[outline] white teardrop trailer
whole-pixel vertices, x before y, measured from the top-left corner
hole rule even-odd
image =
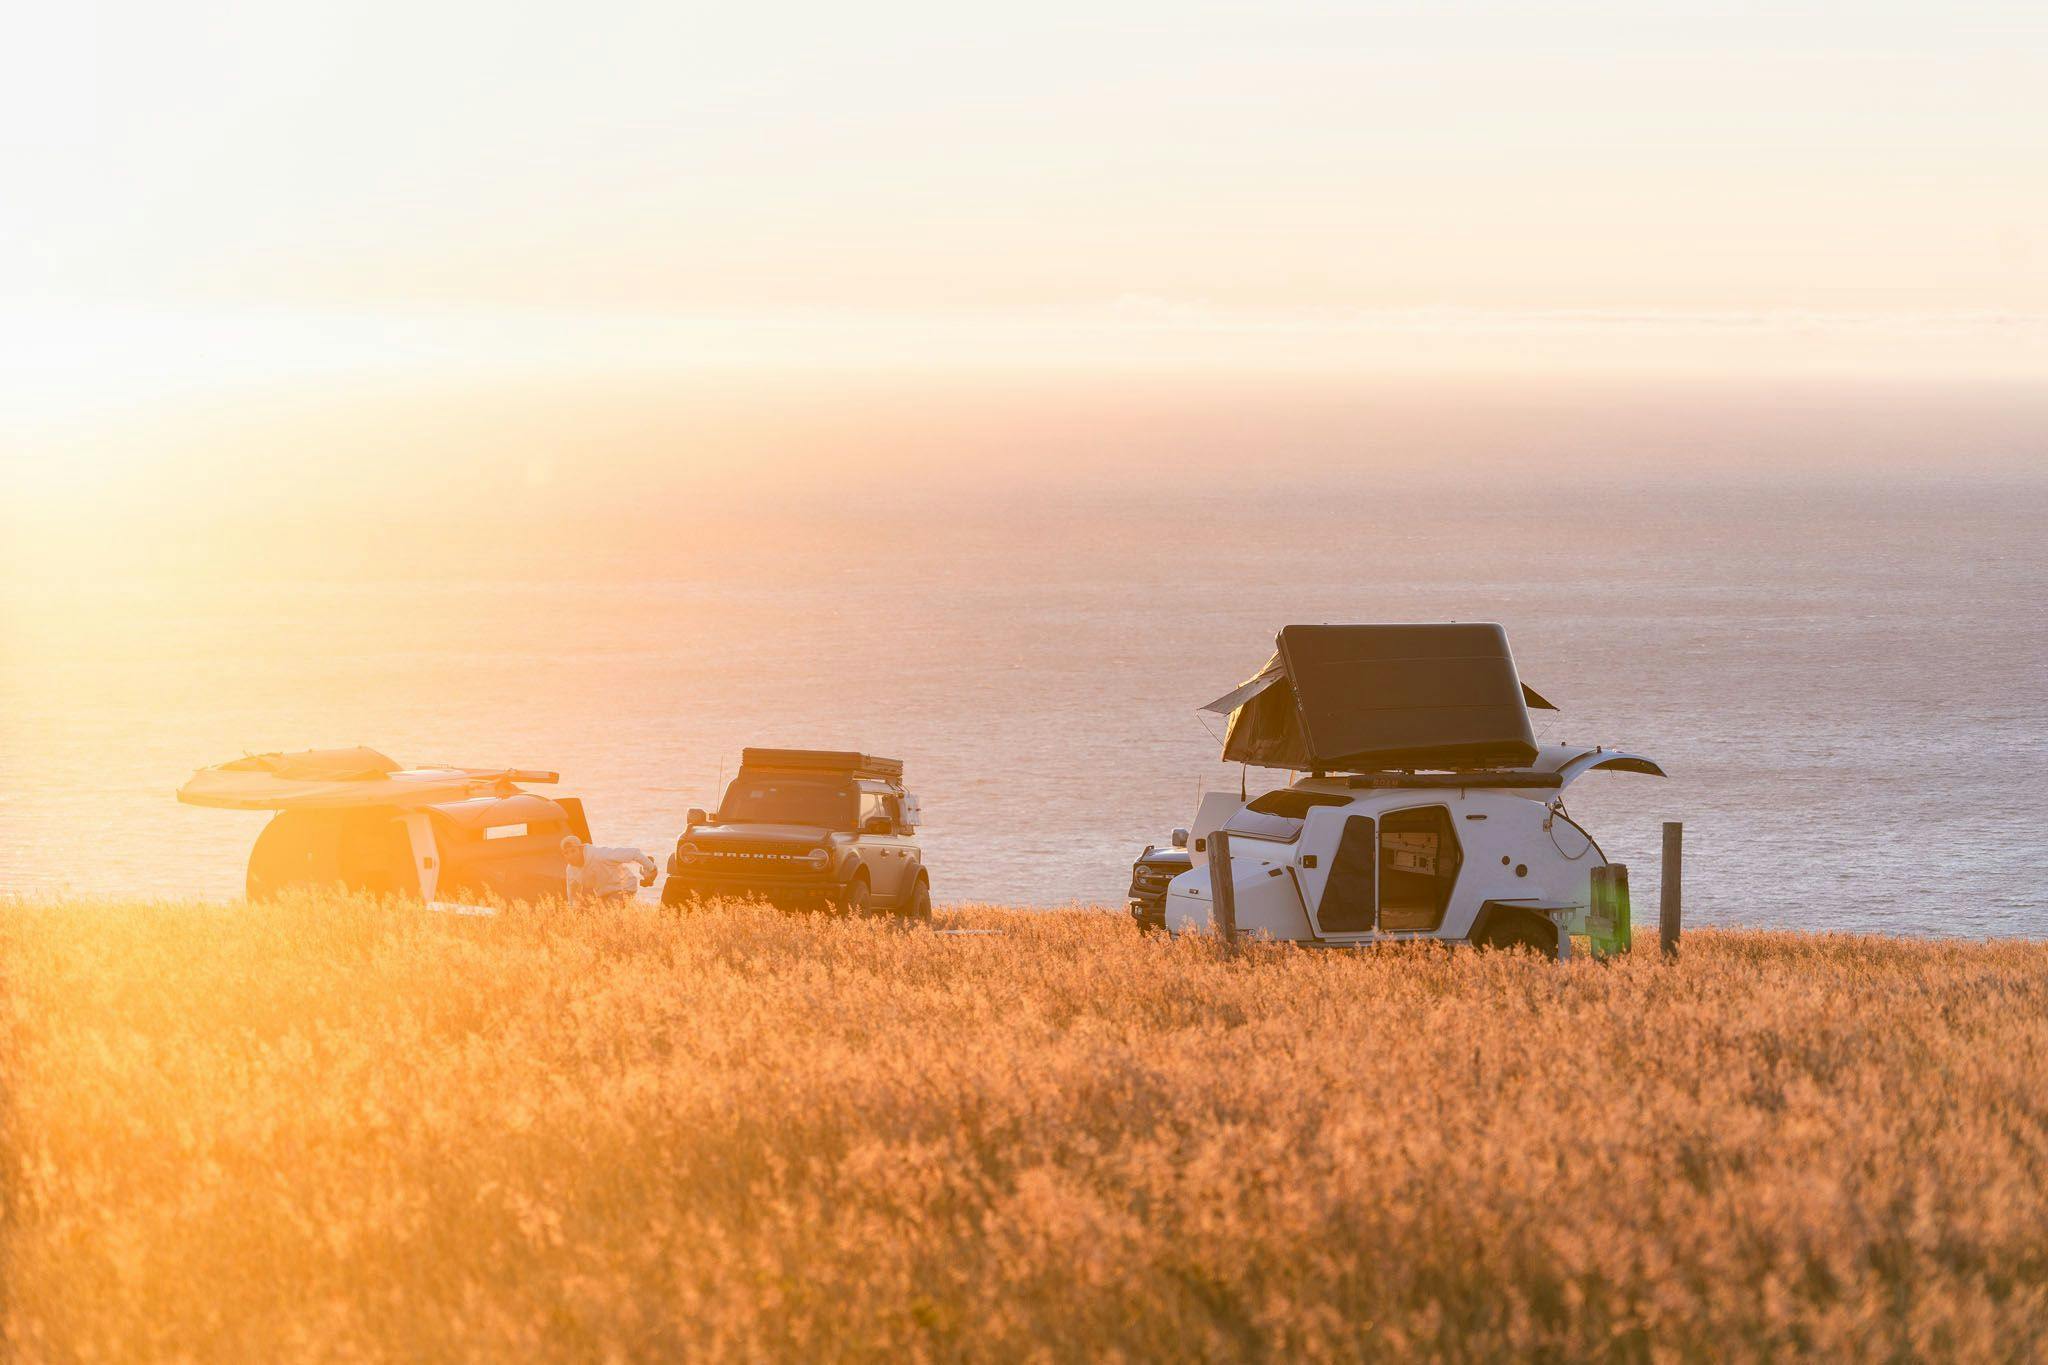
[[[1249,801],[1217,792],[1205,797],[1189,832],[1193,867],[1169,883],[1164,918],[1173,932],[1213,932],[1216,906],[1210,854],[1217,830],[1226,832],[1237,932],[1330,947],[1419,939],[1569,954],[1570,933],[1592,906],[1593,871],[1608,864],[1596,841],[1563,810],[1562,793],[1575,779],[1597,770],[1665,776],[1651,758],[1602,747],[1535,743],[1528,709],[1557,709],[1520,682],[1500,625],[1297,625],[1284,628],[1266,668],[1204,709],[1229,714],[1225,760],[1309,774]]]

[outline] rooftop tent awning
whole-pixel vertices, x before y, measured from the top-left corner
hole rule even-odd
[[[1227,716],[1269,688],[1283,681],[1285,677],[1277,655],[1274,655],[1260,672],[1238,687],[1198,709]]]
[[[1259,674],[1206,709],[1231,709],[1224,759],[1294,770],[1367,771],[1391,768],[1520,767],[1538,756],[1527,713],[1530,701],[1518,679],[1503,627],[1491,624],[1294,626],[1281,630],[1275,657]]]

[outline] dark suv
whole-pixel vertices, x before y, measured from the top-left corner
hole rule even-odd
[[[1175,829],[1171,846],[1164,848],[1148,845],[1133,865],[1129,896],[1131,914],[1140,927],[1146,929],[1163,929],[1165,896],[1168,882],[1192,867],[1191,857],[1186,848],[1187,831]]]
[[[668,863],[663,905],[679,907],[710,899],[762,899],[786,908],[825,908],[847,913],[883,912],[927,921],[931,913],[930,884],[913,831],[919,822],[918,800],[904,791],[901,761],[845,751],[749,748],[716,813],[692,809]]]

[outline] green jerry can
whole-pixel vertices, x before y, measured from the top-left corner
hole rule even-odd
[[[1609,864],[1592,869],[1590,905],[1584,920],[1590,954],[1596,958],[1605,958],[1629,951],[1631,944],[1631,923],[1627,867],[1621,864]]]

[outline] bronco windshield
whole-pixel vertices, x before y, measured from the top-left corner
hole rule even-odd
[[[851,830],[855,827],[858,801],[854,787],[841,775],[815,776],[742,773],[729,785],[716,817],[722,823],[760,823],[816,826],[836,830]]]

